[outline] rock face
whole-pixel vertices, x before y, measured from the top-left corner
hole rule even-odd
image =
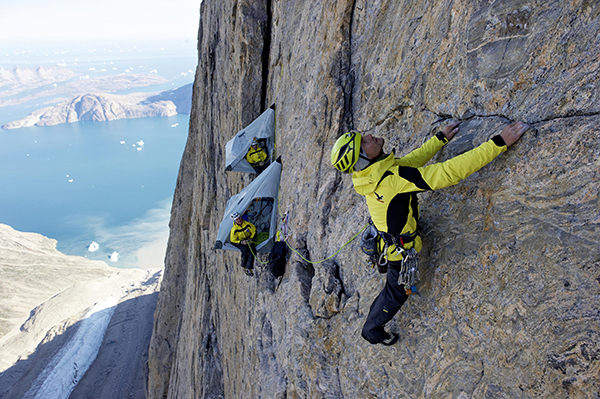
[[[194,89],[189,138],[183,156],[173,206],[164,280],[159,297],[149,355],[148,398],[197,398],[592,398],[600,396],[600,328],[599,127],[600,3],[586,0],[568,2],[504,1],[311,1],[203,0],[201,7],[198,67]],[[330,148],[342,133],[353,128],[386,138],[386,149],[402,155],[419,146],[451,117],[463,121],[457,137],[430,162],[445,160],[475,146],[499,132],[509,121],[523,120],[535,127],[507,152],[457,186],[420,195],[424,247],[421,253],[421,297],[411,297],[387,328],[402,335],[395,347],[371,346],[359,336],[370,305],[383,286],[383,277],[366,265],[355,241],[329,261],[317,263],[333,254],[366,224],[368,214],[364,200],[354,192],[350,177],[339,174],[329,164]],[[250,182],[249,176],[224,172],[225,142],[273,102],[277,103],[276,124],[277,150],[283,161],[279,212],[290,211],[291,244],[312,264],[293,254],[281,281],[274,281],[260,266],[256,277],[248,278],[239,267],[239,254],[211,250],[228,198]]]

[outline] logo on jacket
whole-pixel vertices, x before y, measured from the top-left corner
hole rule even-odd
[[[381,203],[384,203],[383,196],[382,194],[381,196],[375,192],[374,193],[376,197],[376,200]]]

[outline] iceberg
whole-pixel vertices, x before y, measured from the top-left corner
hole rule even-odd
[[[92,242],[88,247],[88,251],[90,252],[94,252],[99,249],[99,244],[94,241],[92,241]]]
[[[117,262],[120,256],[118,252],[114,251],[109,257],[110,261],[115,262]]]

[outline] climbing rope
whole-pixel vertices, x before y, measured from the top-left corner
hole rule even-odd
[[[322,260],[318,261],[311,261],[307,259],[297,250],[290,245],[288,242],[289,235],[285,235],[284,241],[287,247],[298,255],[302,259],[307,262],[311,264],[319,264],[331,259],[337,255],[348,245],[358,237],[370,224],[367,224],[357,233],[348,241],[344,244],[332,255]],[[263,262],[258,259],[257,254],[253,250],[251,245],[250,250],[256,261],[263,265],[266,265],[270,262]],[[286,215],[282,218],[284,221],[286,227],[283,229],[287,230],[287,220],[288,214],[286,211]]]
[[[331,259],[340,253],[342,249],[352,242],[355,239],[370,225],[367,224],[355,235],[347,242],[341,246],[339,250],[332,255],[322,260],[314,262],[307,259],[298,251],[292,247],[290,245],[287,241],[287,238],[285,241],[286,245],[294,252],[298,255],[305,261],[311,264],[319,264],[326,261]]]
[[[259,263],[263,265],[266,265],[270,262],[263,262],[258,259],[257,255],[258,254],[253,251],[253,247],[250,245],[249,247],[251,252],[254,257],[255,260]]]

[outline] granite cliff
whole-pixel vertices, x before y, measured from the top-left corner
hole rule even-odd
[[[170,236],[149,355],[148,398],[598,398],[600,394],[600,328],[599,127],[600,3],[587,0],[561,1],[374,1],[204,0],[201,5],[197,70],[194,86],[188,143],[182,159],[172,210]],[[455,156],[500,132],[509,121],[522,120],[534,126],[513,148],[457,186],[420,195],[424,246],[421,256],[421,297],[412,297],[387,327],[402,334],[395,347],[371,346],[360,338],[360,331],[371,302],[383,286],[383,278],[367,265],[355,241],[329,261],[317,263],[334,253],[367,223],[365,200],[354,192],[350,177],[341,175],[329,165],[329,149],[342,133],[353,128],[380,136],[401,155],[417,147],[450,118],[464,121],[457,136],[432,162]],[[255,278],[248,278],[239,267],[239,254],[212,250],[227,198],[249,183],[250,177],[224,171],[225,143],[270,104],[276,102],[277,150],[283,161],[279,212],[290,211],[291,243],[310,263],[293,254],[280,282],[260,267]]]

